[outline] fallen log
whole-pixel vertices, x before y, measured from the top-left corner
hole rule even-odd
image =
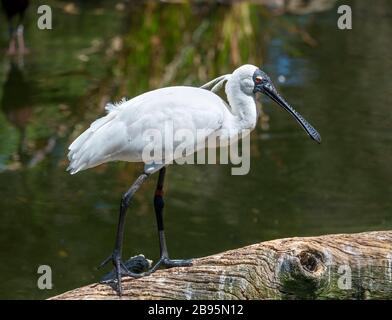
[[[282,239],[264,242],[206,257],[195,259],[193,266],[160,270],[149,276],[139,279],[123,278],[123,299],[392,299],[392,231],[384,231],[348,235],[344,234],[315,237]],[[111,286],[103,284],[92,284],[55,296],[50,299],[119,299]]]

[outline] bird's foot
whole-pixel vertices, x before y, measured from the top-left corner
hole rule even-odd
[[[121,255],[115,250],[110,256],[101,263],[98,269],[102,268],[110,262],[115,266],[114,270],[107,274],[101,279],[100,283],[113,285],[115,290],[116,290],[121,298],[122,292],[121,277],[126,276],[137,278],[142,277],[143,275],[142,271],[147,269],[151,264],[145,257],[141,255],[133,257],[124,263],[121,258]]]
[[[155,265],[149,269],[148,269],[151,265],[151,261],[146,259],[143,255],[139,255],[131,258],[124,263],[121,259],[120,255],[116,252],[113,252],[108,258],[104,260],[98,268],[102,268],[103,267],[110,262],[112,262],[115,268],[101,279],[100,283],[112,285],[113,287],[118,293],[121,298],[122,294],[122,290],[121,279],[123,276],[127,276],[135,278],[139,278],[151,275],[153,273],[161,267],[171,268],[174,267],[186,267],[192,265],[192,259],[176,260],[169,259],[168,257],[161,257]]]

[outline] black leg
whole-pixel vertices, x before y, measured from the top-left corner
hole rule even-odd
[[[165,167],[159,171],[159,175],[157,184],[154,196],[154,206],[157,224],[158,233],[159,237],[160,251],[160,258],[164,257],[168,258],[168,254],[165,236],[164,230],[163,217],[164,200],[163,199],[163,187],[166,171]]]
[[[126,213],[129,206],[132,198],[135,193],[140,187],[149,175],[144,173],[138,177],[138,178],[129,189],[123,196],[121,200],[119,219],[116,236],[115,246],[113,253],[98,267],[100,268],[104,266],[109,262],[112,261],[116,271],[117,285],[120,297],[122,293],[121,280],[121,276],[126,275],[134,277],[140,277],[144,275],[140,274],[133,273],[128,271],[121,259],[122,253],[123,242]]]
[[[117,287],[119,295],[122,295],[121,279],[122,275],[138,278],[149,275],[157,270],[161,266],[169,267],[184,266],[188,266],[192,265],[192,260],[173,260],[169,259],[164,230],[163,219],[163,210],[164,206],[163,195],[163,187],[166,169],[164,166],[159,172],[159,176],[154,198],[154,206],[156,217],[159,237],[160,249],[160,259],[151,269],[143,273],[134,273],[129,271],[121,260],[126,212],[130,204],[132,198],[135,193],[140,187],[144,181],[148,178],[149,174],[143,173],[123,196],[121,202],[119,220],[116,237],[115,247],[113,253],[98,267],[100,268],[104,266],[111,260],[115,268]],[[105,280],[104,283],[113,282],[113,280]]]
[[[144,274],[150,274],[158,269],[162,265],[167,267],[184,266],[188,266],[192,265],[192,260],[173,260],[169,259],[164,229],[163,216],[164,203],[163,196],[163,188],[166,171],[166,166],[159,170],[159,175],[154,197],[154,206],[156,217],[159,238],[160,250],[160,258],[158,262],[148,271]]]

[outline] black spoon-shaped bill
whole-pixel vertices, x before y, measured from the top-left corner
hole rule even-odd
[[[268,85],[264,85],[263,92],[265,94],[279,105],[293,116],[306,132],[310,137],[318,143],[320,144],[321,142],[321,137],[317,130],[311,125],[292,107],[282,98],[272,86]]]

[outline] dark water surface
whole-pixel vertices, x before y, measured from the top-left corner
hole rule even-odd
[[[52,1],[54,13],[54,30],[37,31],[35,20],[36,7],[31,7],[27,18],[26,39],[30,52],[24,59],[10,58],[1,52],[0,85],[0,273],[0,298],[44,298],[98,280],[102,273],[94,268],[112,251],[120,197],[142,169],[140,165],[121,163],[109,164],[72,176],[65,173],[67,145],[93,120],[103,114],[103,103],[126,96],[130,97],[156,87],[173,84],[200,84],[243,63],[261,64],[276,82],[281,92],[321,133],[324,142],[319,146],[313,143],[287,114],[268,101],[263,104],[264,115],[252,135],[250,173],[245,176],[231,176],[229,166],[173,166],[168,168],[165,215],[169,250],[173,258],[198,257],[274,238],[392,229],[392,111],[392,2],[379,0],[369,5],[364,1],[352,1],[354,27],[352,31],[341,31],[336,27],[338,3],[331,2],[332,8],[309,14],[286,13],[244,3],[224,6],[151,4],[125,7],[114,1],[81,1],[69,6]],[[158,246],[152,203],[155,176],[144,185],[136,197],[127,219],[124,256],[143,253],[150,258],[157,258]],[[52,266],[54,289],[40,291],[37,286],[37,267],[44,264]],[[3,31],[0,46],[6,48],[6,26],[3,19],[0,24]]]

